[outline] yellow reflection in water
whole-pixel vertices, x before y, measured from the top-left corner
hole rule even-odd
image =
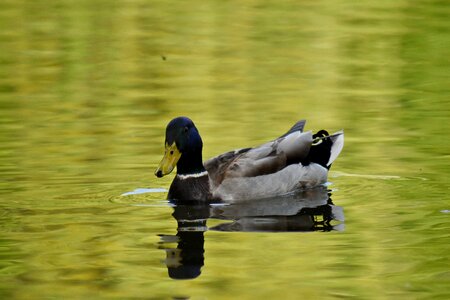
[[[445,297],[448,280],[445,240],[448,229],[447,215],[440,213],[448,204],[448,74],[449,23],[444,2],[372,1],[288,1],[283,3],[250,1],[195,1],[172,3],[161,1],[6,1],[0,3],[0,90],[1,128],[0,177],[2,242],[0,294],[9,298],[52,297],[150,297],[189,296],[193,298],[238,299],[270,298],[329,297],[384,298]],[[168,187],[172,178],[155,179],[152,174],[163,152],[164,129],[168,121],[179,114],[193,118],[203,137],[205,158],[233,149],[258,144],[281,134],[300,118],[308,118],[307,129],[346,130],[346,147],[334,166],[334,201],[346,210],[346,231],[336,234],[205,233],[205,267],[197,281],[172,282],[166,274],[163,251],[157,248],[158,234],[170,234],[177,230],[170,208],[161,203],[164,193],[123,199],[117,196],[140,187]],[[137,203],[162,204],[146,209],[130,205]],[[374,176],[397,176],[402,180],[370,178]],[[364,178],[344,174],[370,175]]]

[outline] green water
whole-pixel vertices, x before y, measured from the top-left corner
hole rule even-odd
[[[2,0],[0,10],[0,299],[168,299],[177,298],[196,299],[450,299],[449,121],[450,115],[450,21],[447,1],[116,1],[24,1]],[[139,188],[168,188],[173,176],[158,179],[152,174],[163,154],[164,129],[169,119],[183,114],[192,118],[202,134],[205,158],[236,148],[256,145],[283,134],[297,119],[307,118],[307,129],[345,130],[346,143],[330,174],[333,203],[344,210],[345,222],[336,228],[313,227],[290,232],[219,231],[216,227],[228,221],[215,218],[194,226],[193,235],[181,237],[173,207],[165,201],[166,193],[158,192],[120,196]],[[202,273],[192,280],[175,280],[169,276],[170,255],[176,256],[182,239],[193,242]],[[197,210],[199,219],[211,216]]]

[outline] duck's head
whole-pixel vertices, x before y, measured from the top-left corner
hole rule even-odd
[[[199,172],[204,170],[202,162],[202,148],[203,144],[199,133],[192,120],[186,117],[178,117],[169,122],[166,129],[165,146],[165,153],[163,158],[155,172],[156,177],[161,177],[171,173],[175,166],[178,165],[178,174],[187,174]]]

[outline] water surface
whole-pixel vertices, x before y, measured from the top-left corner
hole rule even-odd
[[[161,1],[5,1],[0,6],[0,296],[6,299],[54,298],[67,299],[105,298],[274,299],[324,298],[389,299],[448,299],[450,282],[449,257],[449,157],[450,78],[448,54],[450,43],[448,4],[444,1],[304,1],[266,2],[244,1],[195,1],[172,3]],[[331,204],[327,192],[305,211],[300,198],[284,200],[285,206],[233,207],[188,208],[170,205],[165,199],[172,176],[157,179],[153,174],[163,152],[164,127],[171,118],[185,114],[194,120],[203,138],[205,159],[232,149],[260,144],[281,134],[300,118],[308,119],[307,129],[346,130],[346,146],[330,171]],[[193,266],[183,275],[194,279],[177,280],[172,272],[185,254]],[[328,208],[342,208],[343,223],[327,213]],[[146,188],[151,192],[122,194]],[[296,213],[282,209],[297,207]]]

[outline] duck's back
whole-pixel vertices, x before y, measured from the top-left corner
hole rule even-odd
[[[312,132],[302,133],[303,128],[305,121],[303,120],[298,122],[285,134],[274,140],[259,146],[252,148],[247,148],[231,151],[210,159],[204,163],[204,165],[210,176],[211,183],[214,187],[220,185],[224,179],[260,176],[274,173],[284,168],[290,164],[298,163],[308,155],[312,140]]]
[[[327,181],[327,165],[315,163],[318,158],[328,163],[331,155],[331,147],[333,143],[330,139],[330,145],[322,145],[321,152],[329,152],[324,154],[311,150],[314,138],[312,132],[302,132],[306,121],[302,120],[296,123],[287,133],[272,141],[254,148],[248,148],[231,151],[213,158],[205,162],[204,165],[209,175],[211,193],[214,199],[231,200],[240,200],[260,198],[284,194],[300,188],[307,188],[319,185]]]

